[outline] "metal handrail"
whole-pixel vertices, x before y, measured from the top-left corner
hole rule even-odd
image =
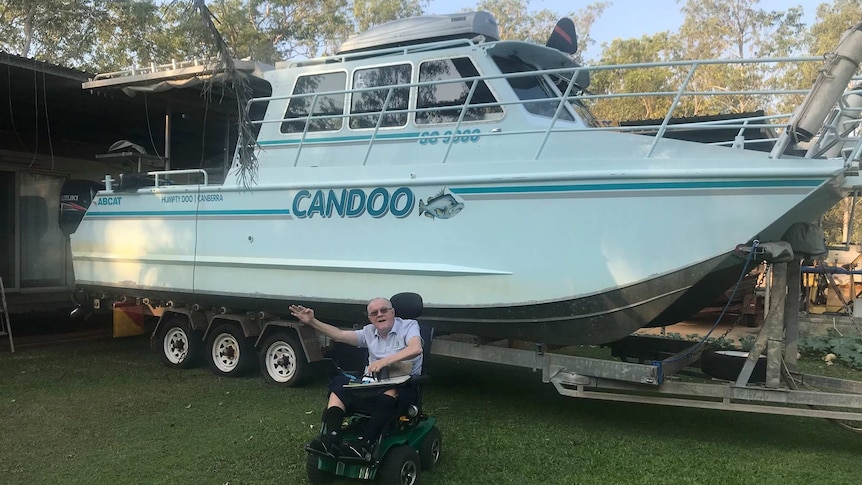
[[[108,79],[159,72],[186,68],[212,64],[215,65],[217,58],[195,58],[189,60],[179,61],[174,60],[170,63],[156,65],[154,63],[144,67],[134,67],[129,69],[111,72],[97,74],[93,77],[92,81]]]
[[[176,175],[189,174],[203,174],[203,185],[208,185],[208,175],[206,171],[202,169],[183,169],[181,170],[174,170],[156,171],[148,172],[147,175],[154,176],[154,187],[157,188],[160,186],[160,176]]]
[[[292,99],[312,98],[309,115],[292,118],[273,118],[253,121],[256,126],[291,121],[305,121],[303,130],[296,144],[297,151],[294,164],[299,163],[299,156],[307,141],[328,144],[356,143],[356,139],[344,139],[317,141],[316,133],[329,137],[333,131],[323,132],[308,131],[311,120],[342,119],[346,123],[354,116],[379,116],[365,151],[365,162],[382,130],[390,131],[404,129],[418,113],[439,111],[445,109],[460,109],[457,121],[427,126],[447,126],[457,130],[463,125],[468,110],[495,107],[502,107],[504,116],[506,107],[555,102],[554,116],[547,118],[549,124],[536,129],[507,131],[507,135],[532,133],[544,135],[534,158],[539,159],[551,134],[560,132],[605,131],[623,132],[657,130],[645,158],[653,155],[658,144],[668,132],[711,127],[738,128],[741,136],[745,129],[764,128],[783,130],[790,114],[689,123],[671,124],[673,115],[684,99],[692,97],[727,96],[788,96],[806,94],[808,89],[762,89],[746,91],[736,90],[688,90],[698,68],[715,65],[740,65],[760,63],[821,62],[823,57],[785,57],[768,59],[763,58],[751,59],[677,61],[590,67],[578,66],[503,74],[491,74],[439,81],[428,81],[293,95],[282,95],[254,98],[247,103],[247,110],[255,103],[285,102],[285,108]],[[578,103],[586,108],[585,103],[606,99],[632,97],[673,97],[660,125],[626,127],[610,126],[589,126],[560,119],[563,112],[568,112],[576,121],[580,119],[570,103]],[[654,68],[683,67],[688,68],[677,90],[635,93],[606,94],[572,93],[581,89],[576,85],[577,73],[582,70],[595,71]],[[522,77],[546,76],[566,76],[568,83],[562,95],[539,99],[513,100],[471,104],[478,83]],[[471,85],[467,98],[459,106],[395,109],[388,109],[394,89],[410,89],[415,100],[415,90],[422,87],[467,83]],[[343,96],[346,108],[352,95],[365,92],[381,92],[387,90],[386,98],[380,110],[366,113],[350,113],[348,108],[337,114],[317,115],[313,113],[319,99],[324,96]],[[408,114],[407,124],[399,127],[382,127],[383,115]],[[441,162],[446,162],[452,148],[448,145]],[[479,133],[475,136],[498,136],[504,133]],[[357,133],[369,133],[363,130]]]

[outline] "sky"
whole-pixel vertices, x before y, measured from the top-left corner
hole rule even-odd
[[[601,50],[599,46],[616,38],[637,38],[666,30],[675,31],[681,26],[683,17],[680,11],[680,5],[674,0],[605,0],[613,3],[593,25],[591,36],[597,41],[593,49],[588,49],[584,58],[590,59],[599,55]],[[822,3],[828,3],[828,0],[760,0],[759,7],[765,10],[784,10],[791,6],[802,5],[805,16],[805,21],[810,24],[814,21],[817,6]],[[569,0],[532,0],[529,4],[531,10],[539,10],[546,9],[563,14],[570,11],[577,11],[594,0],[573,1]],[[473,0],[431,0],[427,10],[429,14],[438,14],[455,13],[465,8],[473,9],[477,2]]]

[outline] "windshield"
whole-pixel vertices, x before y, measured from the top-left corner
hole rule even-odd
[[[533,101],[559,97],[544,75],[528,75],[506,78],[506,79],[520,100],[525,101],[524,106],[528,112],[539,116],[554,117],[558,104],[558,100],[538,101]],[[505,58],[494,56],[492,58],[502,72],[506,74],[527,72],[537,70],[533,67],[514,57]],[[558,119],[570,121],[575,120],[569,110],[563,110],[560,114]]]

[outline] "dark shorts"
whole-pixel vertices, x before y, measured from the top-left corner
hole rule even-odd
[[[329,391],[339,397],[346,406],[348,411],[362,411],[369,412],[374,408],[374,404],[378,397],[386,391],[390,389],[396,389],[398,394],[397,399],[398,411],[406,410],[410,405],[418,403],[418,390],[414,384],[406,383],[391,387],[368,389],[349,389],[342,387],[351,381],[344,375],[339,375],[332,379],[329,384]]]

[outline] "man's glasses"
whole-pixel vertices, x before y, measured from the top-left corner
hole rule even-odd
[[[372,310],[366,314],[370,317],[375,317],[379,315],[384,315],[393,309],[390,307],[386,308],[382,308],[378,310]]]

